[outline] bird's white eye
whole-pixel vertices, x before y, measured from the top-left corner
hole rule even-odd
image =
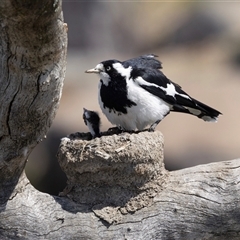
[[[111,66],[107,66],[106,69],[106,71],[110,71],[111,70]]]

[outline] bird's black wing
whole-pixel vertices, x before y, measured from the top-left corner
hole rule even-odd
[[[213,111],[215,110],[200,102],[190,97],[187,93],[183,91],[179,85],[173,82],[166,77],[161,71],[152,69],[133,69],[132,73],[132,77],[137,84],[147,91],[156,96],[160,98],[172,106],[172,111],[184,112],[189,113],[189,108],[199,110],[204,112]]]
[[[161,69],[162,67],[162,65],[160,61],[156,59],[157,55],[151,54],[147,54],[145,55],[144,55],[134,58],[124,61],[122,63],[124,67],[128,67],[131,66],[135,68],[144,68]]]

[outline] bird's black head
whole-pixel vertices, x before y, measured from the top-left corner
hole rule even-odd
[[[117,70],[117,67],[115,67],[119,65],[122,66],[121,62],[117,60],[106,60],[108,61],[104,61],[99,64],[101,65],[102,63],[103,71],[107,74],[108,74],[110,78],[118,77],[116,76],[120,74],[119,73]]]
[[[105,85],[108,85],[110,81],[113,81],[125,78],[130,76],[130,71],[131,71],[130,67],[127,67],[127,68],[123,66],[122,62],[121,62],[117,60],[109,60],[99,63],[95,68],[85,71],[88,73],[97,73],[100,75],[101,79]]]
[[[114,66],[117,64],[121,64],[121,62],[117,60],[107,60],[105,61],[104,61],[98,64],[95,68],[87,70],[86,73],[96,73],[100,74],[105,72],[106,73],[110,74],[114,74],[115,70],[116,70]]]

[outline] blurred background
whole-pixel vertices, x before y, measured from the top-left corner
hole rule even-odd
[[[66,77],[59,109],[54,122],[45,140],[37,146],[30,156],[26,169],[27,175],[33,185],[41,191],[57,195],[64,187],[67,179],[57,163],[56,154],[61,138],[71,133],[88,131],[82,120],[83,107],[99,112],[102,119],[102,131],[107,130],[111,126],[101,112],[97,101],[98,76],[83,73],[85,70],[94,67],[103,60],[112,59],[124,60],[144,54],[151,53],[158,55],[160,60],[163,64],[163,71],[168,78],[182,86],[185,91],[195,98],[215,108],[223,113],[220,117],[218,123],[208,123],[190,115],[177,113],[169,114],[156,128],[164,134],[165,142],[165,165],[168,170],[174,170],[211,162],[235,159],[240,157],[240,92],[240,3],[234,2],[168,2],[83,1],[70,1],[64,0],[63,9],[65,21],[68,25],[68,35],[69,39]]]

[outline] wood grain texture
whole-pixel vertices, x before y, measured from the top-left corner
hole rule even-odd
[[[60,196],[52,196],[38,191],[31,186],[23,171],[27,158],[31,151],[47,132],[56,113],[62,89],[66,65],[67,26],[62,21],[61,1],[49,0],[1,0],[0,5],[0,68],[1,72],[0,83],[0,229],[0,239],[114,239],[118,240],[175,239],[240,239],[240,159],[198,166],[169,173],[164,167],[163,158],[164,141],[161,132],[117,135],[105,134],[99,139],[89,140],[89,134],[74,134],[62,140],[58,154],[59,162],[68,177],[68,186]]]
[[[12,190],[11,186],[15,186],[17,181],[23,170],[28,156],[32,150],[45,136],[53,120],[56,113],[61,95],[66,66],[67,28],[63,21],[61,6],[61,1],[47,0],[43,1],[35,0],[37,1],[25,0],[21,1],[15,0],[4,0],[0,2],[0,70],[1,74],[0,81],[0,159],[0,202],[4,202],[8,197]],[[5,188],[11,190],[8,192],[2,190]]]
[[[240,225],[240,202],[239,198],[240,190],[240,159],[235,160],[208,164],[172,172],[167,172],[164,175],[164,181],[160,178],[159,185],[161,187],[152,198],[149,204],[133,211],[118,211],[116,220],[116,209],[120,210],[123,206],[117,206],[102,204],[97,208],[91,204],[78,202],[81,197],[72,198],[79,190],[79,183],[76,184],[66,196],[59,197],[41,193],[34,189],[29,183],[23,175],[9,200],[5,205],[1,207],[0,234],[1,239],[90,239],[188,239],[239,239]],[[117,221],[111,222],[112,218]],[[156,135],[149,133],[152,137]],[[125,206],[129,202],[124,202]],[[80,149],[75,148],[76,152]],[[128,199],[130,203],[132,199]]]

